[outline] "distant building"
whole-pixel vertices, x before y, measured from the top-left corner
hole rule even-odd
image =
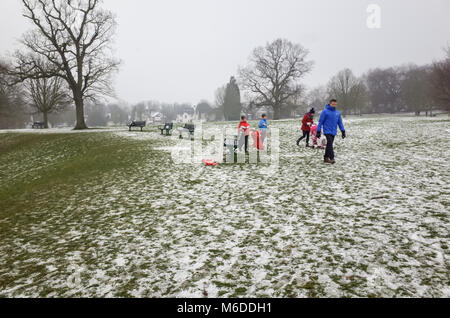
[[[160,112],[156,112],[152,111],[151,110],[149,118],[149,122],[154,123],[162,123],[164,119],[164,115]]]
[[[220,116],[218,116],[216,108],[214,109],[206,103],[199,103],[201,104],[191,107],[187,107],[180,112],[182,113],[177,114],[176,122],[181,123],[191,123],[197,121],[215,121],[218,117],[220,121]]]
[[[193,108],[191,107],[185,107],[181,112],[177,114],[176,122],[179,123],[192,123],[194,120],[195,122],[195,112]]]

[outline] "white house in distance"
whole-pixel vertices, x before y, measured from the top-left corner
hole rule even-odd
[[[212,121],[216,119],[216,114],[210,106],[205,103],[199,103],[201,104],[190,107],[186,107],[181,113],[177,115],[176,122],[179,123],[191,123],[195,121]]]
[[[179,123],[191,123],[196,120],[195,117],[195,112],[194,108],[190,107],[187,107],[183,109],[182,113],[177,114],[176,122]]]
[[[157,112],[151,111],[149,117],[149,122],[154,123],[162,123],[164,118],[164,116],[161,112]]]

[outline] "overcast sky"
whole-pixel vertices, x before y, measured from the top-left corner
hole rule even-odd
[[[271,0],[105,0],[103,5],[116,13],[119,26],[115,44],[117,57],[124,61],[116,80],[117,95],[122,99],[134,103],[144,100],[158,100],[166,102],[183,102],[196,103],[202,99],[213,101],[216,88],[227,82],[231,76],[236,74],[239,65],[244,65],[253,48],[280,37],[299,43],[310,50],[309,58],[315,62],[314,70],[303,81],[309,87],[324,84],[338,71],[346,67],[351,68],[358,76],[369,68],[392,66],[411,62],[421,64],[428,63],[443,56],[442,48],[450,42],[450,0],[442,0]],[[31,27],[21,15],[21,0],[0,0],[0,56],[13,52],[22,33]],[[381,7],[381,29],[368,29],[366,22],[369,14],[365,10],[373,2]]]

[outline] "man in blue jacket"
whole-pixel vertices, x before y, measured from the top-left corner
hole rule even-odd
[[[337,104],[337,100],[332,99],[328,105],[326,105],[325,109],[322,113],[320,117],[319,122],[317,129],[317,136],[319,139],[321,135],[322,127],[327,140],[327,144],[324,158],[324,162],[326,163],[335,164],[334,156],[334,152],[333,145],[336,134],[338,125],[342,133],[342,138],[345,139],[346,135],[345,129],[343,124],[341,114],[336,108]]]

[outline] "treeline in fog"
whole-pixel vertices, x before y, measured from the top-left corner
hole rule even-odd
[[[276,112],[271,103],[246,94],[245,74],[232,78],[216,91],[214,103],[203,100],[195,105],[187,103],[166,103],[158,101],[145,101],[132,105],[122,101],[111,103],[88,100],[85,104],[85,116],[86,124],[92,127],[124,125],[131,120],[144,120],[149,123],[172,122],[189,122],[195,120],[217,121],[230,120],[237,120],[243,112],[250,118],[256,118],[266,112],[270,118],[291,118],[299,116],[309,108],[321,109],[329,98],[337,98],[344,115],[409,112],[418,115],[432,116],[435,111],[450,111],[450,50],[447,48],[446,55],[442,60],[426,65],[407,65],[372,69],[360,76],[356,76],[351,69],[345,69],[339,72],[325,85],[307,89],[300,85],[298,91],[282,103]],[[2,61],[0,76],[0,129],[27,128],[35,121],[43,121],[46,127],[73,127],[76,122],[76,112],[74,104],[61,81],[54,78],[32,79],[13,85],[8,84],[6,72],[8,65]]]
[[[123,125],[130,120],[145,120],[149,122],[175,121],[182,122],[197,120],[217,121],[224,120],[238,120],[243,113],[252,119],[264,113],[271,119],[291,118],[299,116],[311,107],[321,110],[329,98],[337,99],[344,116],[378,113],[412,112],[418,115],[432,115],[437,111],[450,111],[450,47],[446,49],[440,61],[432,61],[427,65],[417,65],[409,64],[368,70],[358,77],[350,68],[343,69],[319,87],[308,87],[303,78],[314,70],[314,62],[309,57],[309,50],[298,43],[294,43],[286,39],[277,39],[253,50],[244,66],[239,68],[234,76],[224,75],[224,83],[215,91],[215,101],[202,100],[195,104],[178,103],[169,104],[162,101],[146,101],[133,105],[123,101],[108,103],[104,100],[114,100],[113,76],[120,70],[121,61],[115,58],[112,45],[117,26],[115,15],[101,7],[101,2],[95,1],[44,1],[28,0],[23,2],[23,16],[33,27],[21,37],[21,47],[8,59],[2,57],[0,65],[0,128],[24,128],[39,120],[46,127],[71,126],[77,129],[85,129],[89,126]]]

